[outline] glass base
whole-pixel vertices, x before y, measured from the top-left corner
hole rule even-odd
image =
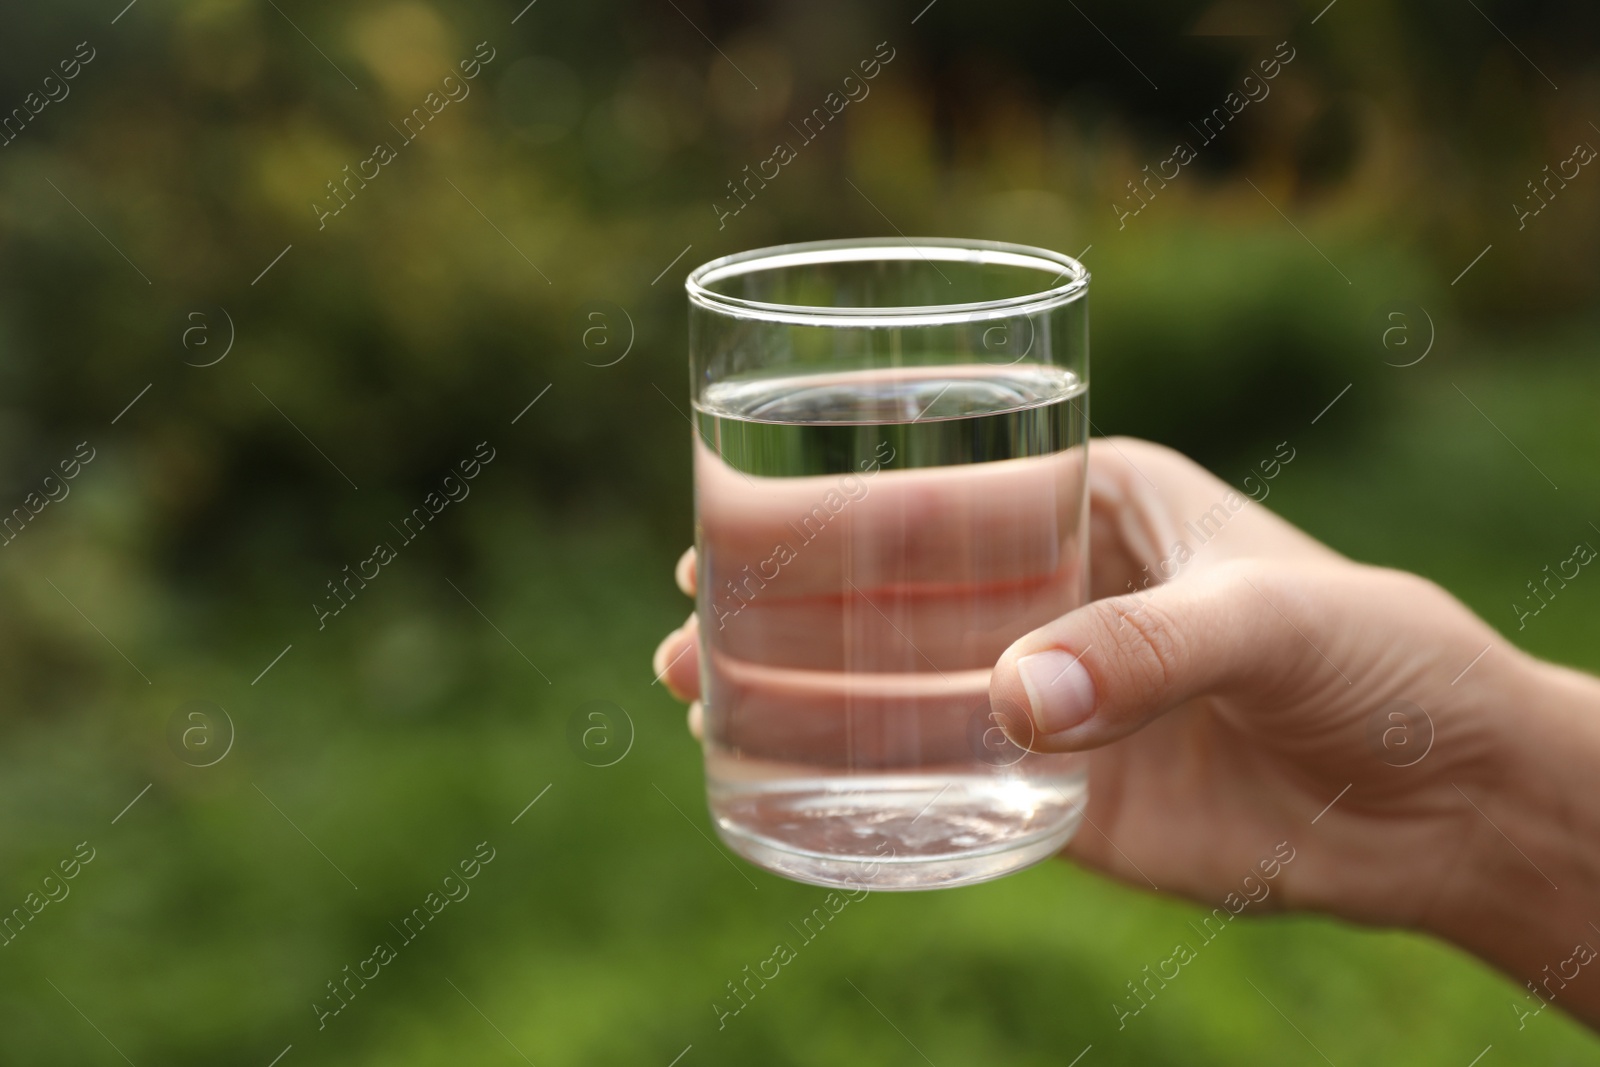
[[[732,849],[756,865],[796,881],[823,886],[884,891],[931,889],[975,884],[1007,875],[1054,855],[1066,845],[1079,826],[1087,796],[1086,774],[1020,777],[987,775],[888,775],[763,783],[711,784],[711,807],[719,834]]]

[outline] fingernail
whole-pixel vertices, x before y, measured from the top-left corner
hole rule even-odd
[[[1087,720],[1093,712],[1095,704],[1095,690],[1092,678],[1077,656],[1061,650],[1051,650],[1019,658],[1017,666],[1027,696],[1035,726],[1042,734],[1054,734],[1078,725]]]

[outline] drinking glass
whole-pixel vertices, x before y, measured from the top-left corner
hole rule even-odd
[[[708,262],[688,275],[700,665],[708,802],[722,840],[754,864],[801,882],[879,889],[951,887],[999,877],[1058,852],[1076,830],[1088,794],[1083,757],[1030,751],[1031,721],[1023,708],[991,706],[987,689],[993,664],[1012,641],[1084,602],[1086,593],[1087,272],[1077,260],[1043,249],[985,241],[901,238],[814,242],[746,252]]]

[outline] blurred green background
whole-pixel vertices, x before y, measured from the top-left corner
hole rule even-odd
[[[0,552],[0,909],[20,908],[82,841],[95,858],[0,949],[0,1063],[440,1064],[1069,1063],[1266,1063],[1468,1064],[1596,1062],[1600,1043],[1552,1009],[1518,1028],[1516,986],[1438,943],[1302,916],[1236,925],[1120,1033],[1112,1006],[1200,912],[1053,862],[986,887],[857,902],[723,1030],[710,1005],[825,895],[719,858],[708,841],[698,751],[648,666],[657,639],[688,613],[670,568],[691,535],[682,275],[717,254],[790,240],[902,233],[1018,240],[1083,255],[1092,272],[1095,427],[1173,443],[1236,483],[1285,439],[1297,450],[1267,504],[1355,558],[1418,570],[1448,586],[1521,646],[1568,663],[1600,669],[1600,586],[1577,582],[1519,632],[1513,608],[1529,579],[1599,533],[1595,351],[1600,175],[1529,189],[1600,134],[1599,12],[1581,3],[1419,0],[902,3],[537,0],[309,4],[301,0],[77,0],[7,10],[0,45],[0,395],[0,507],[31,514]],[[894,54],[870,88],[723,228],[712,205],[883,41]],[[496,458],[323,629],[313,605],[482,441]],[[314,1005],[483,841],[494,861],[323,1028]],[[1210,145],[1192,130],[1282,41],[1295,57]],[[397,127],[475,48],[488,62],[407,144]],[[613,766],[571,741],[571,723],[587,701],[616,703]],[[1182,139],[1200,155],[1141,209],[1128,186]],[[330,188],[383,141],[397,152],[334,216]],[[44,482],[83,442],[95,457],[69,482]]]

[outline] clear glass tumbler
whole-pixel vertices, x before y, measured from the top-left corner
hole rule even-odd
[[[720,835],[737,853],[769,870],[802,882],[881,889],[950,887],[999,877],[1057,852],[1075,832],[1088,793],[1083,757],[1033,752],[1025,710],[990,706],[988,684],[994,662],[1014,639],[1083,603],[1086,595],[1087,272],[1076,260],[1047,250],[992,242],[933,239],[871,239],[808,243],[746,252],[706,263],[688,276],[701,673],[709,805]]]

